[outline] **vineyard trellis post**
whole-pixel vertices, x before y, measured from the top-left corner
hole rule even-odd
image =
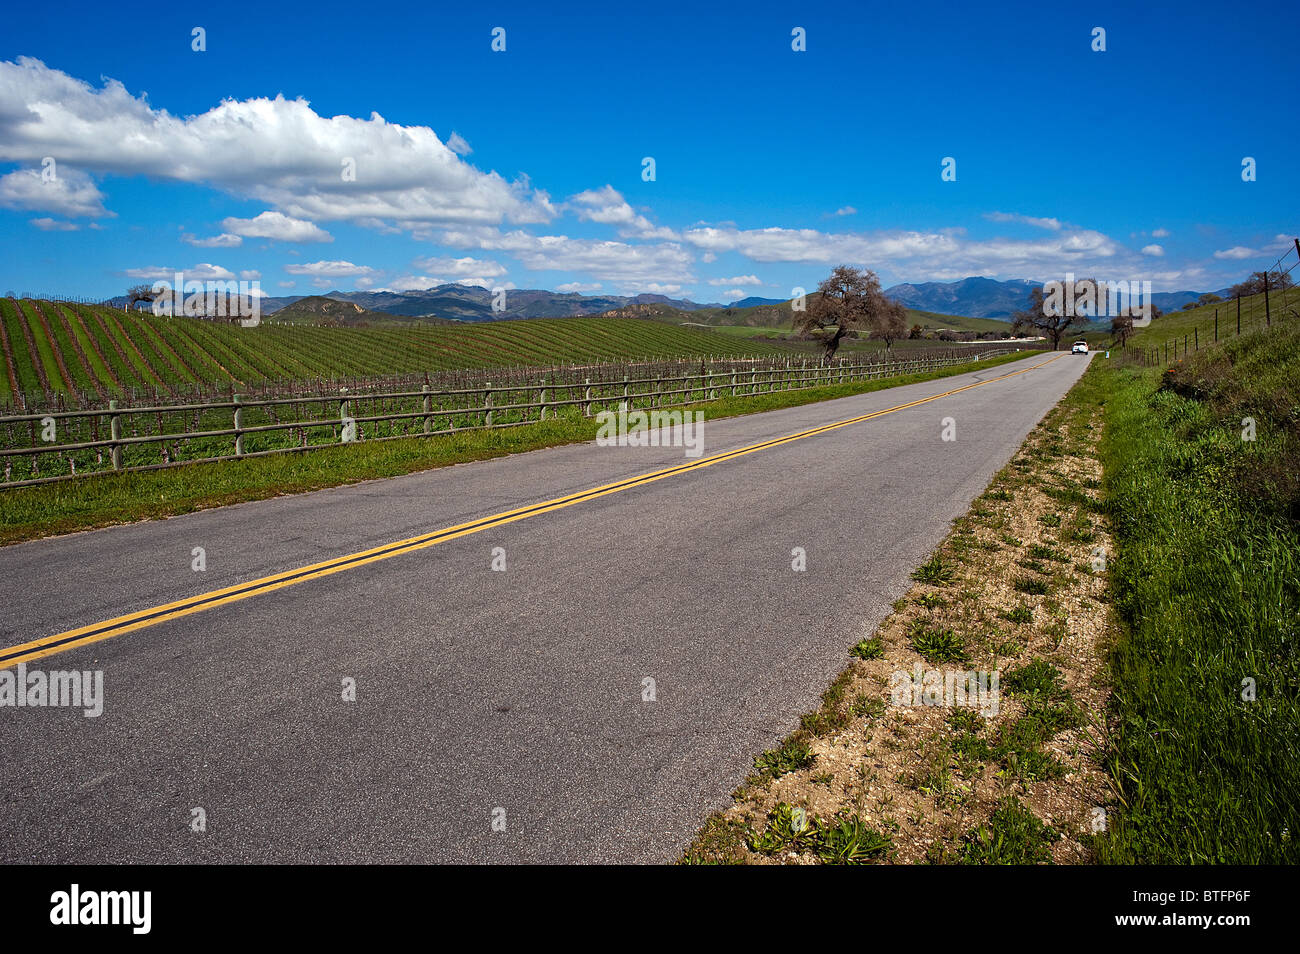
[[[422,404],[422,409],[424,414],[423,425],[423,430],[425,434],[429,434],[432,429],[430,386],[426,384],[422,386],[423,395]]]
[[[121,423],[119,415],[113,414],[110,419],[110,440],[114,443],[110,444],[110,451],[113,469],[122,470],[121,446],[118,442],[121,438]],[[117,411],[117,400],[109,400],[109,411]]]
[[[232,395],[234,405],[233,426],[236,432],[235,437],[235,456],[241,456],[244,454],[244,435],[242,431],[243,423],[243,416],[242,395],[237,393]]]

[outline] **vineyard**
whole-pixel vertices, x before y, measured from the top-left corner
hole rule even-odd
[[[345,328],[276,323],[268,318],[255,328],[190,318],[157,317],[147,312],[126,312],[107,306],[33,299],[0,299],[0,347],[4,351],[0,378],[0,408],[12,411],[102,406],[109,398],[172,401],[239,392],[267,394],[291,384],[296,393],[306,384],[358,387],[379,377],[391,382],[441,372],[497,368],[549,368],[640,359],[773,357],[790,353],[782,346],[639,319],[567,318],[488,322],[457,327]]]

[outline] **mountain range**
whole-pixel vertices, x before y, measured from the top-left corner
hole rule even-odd
[[[730,304],[702,303],[654,294],[628,296],[564,293],[538,289],[509,289],[505,294],[504,311],[493,310],[493,292],[481,287],[449,283],[418,291],[329,291],[320,296],[263,297],[262,313],[270,315],[307,298],[321,297],[354,304],[365,310],[408,318],[438,318],[471,322],[509,319],[576,316],[599,314],[641,305],[662,306],[684,312],[707,311],[715,313],[785,304],[786,299],[751,296]],[[1002,281],[984,277],[970,277],[951,282],[901,283],[885,289],[885,294],[915,311],[1007,321],[1026,305],[1031,290],[1041,283],[1022,279]],[[1202,294],[1193,290],[1152,294],[1152,302],[1164,312],[1175,311]],[[122,308],[126,300],[120,297],[107,302]]]

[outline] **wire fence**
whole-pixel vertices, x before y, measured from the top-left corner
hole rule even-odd
[[[150,470],[190,463],[234,460],[350,443],[438,435],[584,417],[621,406],[634,410],[682,406],[725,397],[792,391],[931,371],[1018,351],[1038,349],[1006,347],[988,350],[952,349],[908,353],[906,357],[885,354],[854,362],[827,363],[791,358],[713,362],[666,362],[510,373],[466,381],[455,387],[387,383],[387,387],[276,394],[232,393],[228,399],[192,403],[136,404],[111,399],[106,407],[44,410],[0,417],[1,489],[73,479],[96,473]]]
[[[1189,325],[1169,323],[1162,332],[1161,321],[1168,322],[1178,314],[1169,314],[1155,320],[1139,341],[1139,348],[1123,348],[1120,355],[1124,361],[1150,367],[1167,364],[1228,338],[1270,329],[1279,322],[1300,320],[1300,292],[1293,275],[1300,266],[1300,239],[1295,239],[1292,246],[1263,271],[1252,273],[1250,281],[1260,284],[1260,291],[1246,296],[1238,295],[1213,305],[1213,313],[1204,305],[1205,318]]]

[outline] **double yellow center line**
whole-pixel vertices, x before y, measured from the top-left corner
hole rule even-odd
[[[1034,365],[917,400],[723,453],[460,524],[415,537],[176,601],[0,650],[0,669],[34,660],[258,595],[440,544],[455,539],[688,472],[911,408],[1037,369],[1063,356],[1059,355]]]

